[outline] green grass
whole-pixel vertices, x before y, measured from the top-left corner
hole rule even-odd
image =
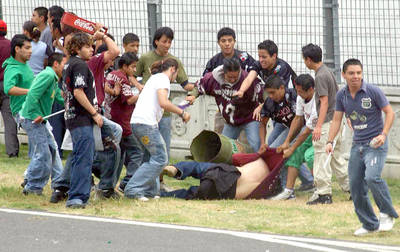
[[[29,163],[27,156],[27,146],[21,146],[20,159],[10,159],[5,154],[4,145],[0,145],[0,207],[46,211],[61,213],[85,215],[123,219],[207,227],[223,229],[281,234],[311,237],[316,237],[367,242],[396,245],[400,245],[400,224],[397,223],[391,232],[370,234],[364,237],[355,237],[351,234],[361,225],[354,212],[352,201],[348,201],[349,195],[340,191],[338,185],[334,182],[333,195],[334,204],[321,206],[309,206],[305,204],[310,194],[297,192],[295,200],[280,202],[274,202],[267,200],[251,200],[189,201],[167,198],[163,198],[157,201],[143,202],[122,198],[118,200],[95,200],[91,198],[90,203],[86,209],[74,210],[65,208],[65,202],[57,204],[48,203],[51,193],[49,186],[45,187],[44,196],[22,195],[22,189],[20,185],[23,179],[23,173]],[[400,213],[400,180],[387,179],[395,207]],[[185,188],[199,182],[193,179],[182,181],[166,178],[167,185],[176,188]]]

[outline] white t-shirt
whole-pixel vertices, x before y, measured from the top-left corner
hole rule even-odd
[[[315,100],[315,93],[311,100],[306,103],[304,99],[300,96],[299,95],[297,96],[296,107],[296,115],[299,116],[304,116],[306,124],[307,125],[305,126],[311,130],[313,130],[317,123],[318,117]]]
[[[170,94],[170,81],[167,75],[163,73],[157,73],[159,74],[152,75],[145,85],[141,93],[140,94],[134,110],[131,117],[131,123],[136,123],[154,126],[158,124],[161,119],[163,114],[163,110],[160,105],[158,99],[157,90],[162,89],[168,89],[168,98]]]

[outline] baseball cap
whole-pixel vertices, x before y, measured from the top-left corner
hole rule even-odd
[[[6,32],[7,30],[7,25],[4,21],[0,19],[0,31]]]

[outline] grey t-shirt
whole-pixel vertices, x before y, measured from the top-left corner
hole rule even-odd
[[[336,100],[336,94],[339,89],[337,83],[333,74],[324,63],[316,72],[315,79],[315,98],[317,111],[319,117],[320,111],[320,96],[328,96],[328,108],[326,117],[324,123],[329,122],[332,120],[335,108]]]
[[[48,47],[48,52],[51,53],[46,55],[49,56],[50,56],[50,54],[54,52],[53,46],[53,42],[52,35],[50,30],[50,26],[49,28],[48,24],[41,34],[40,38],[39,40],[45,43]]]

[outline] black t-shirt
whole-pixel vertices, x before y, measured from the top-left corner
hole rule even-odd
[[[296,74],[288,63],[283,60],[277,57],[277,61],[275,66],[270,70],[266,69],[262,69],[261,65],[259,61],[256,61],[253,65],[249,67],[248,71],[250,72],[252,70],[256,71],[261,79],[265,82],[271,75],[278,75],[284,82],[286,87],[292,88],[295,86],[290,86],[289,84],[290,80],[294,83],[294,79],[298,76]]]
[[[246,52],[240,51],[235,49],[234,51],[234,55],[233,57],[238,59],[240,61],[241,67],[244,70],[249,71],[248,69],[256,62],[252,56]],[[206,68],[203,73],[203,77],[206,73],[213,71],[217,66],[223,65],[223,61],[224,57],[222,53],[218,53],[210,59],[207,63]]]
[[[280,104],[274,101],[268,97],[264,103],[261,112],[261,116],[270,118],[276,122],[284,124],[286,127],[290,128],[290,125],[295,116],[296,112],[296,106],[297,94],[295,89],[290,89],[286,88],[284,100]]]
[[[69,60],[65,66],[65,71],[63,71],[63,90],[65,94],[64,103],[65,101],[65,116],[64,114],[67,129],[71,130],[78,127],[87,126],[91,126],[93,122],[92,117],[86,109],[75,99],[74,94],[74,89],[78,88],[82,88],[89,101],[92,105],[97,104],[95,90],[95,86],[94,79],[93,75],[88,66],[86,62],[80,58],[76,56],[72,56]]]

